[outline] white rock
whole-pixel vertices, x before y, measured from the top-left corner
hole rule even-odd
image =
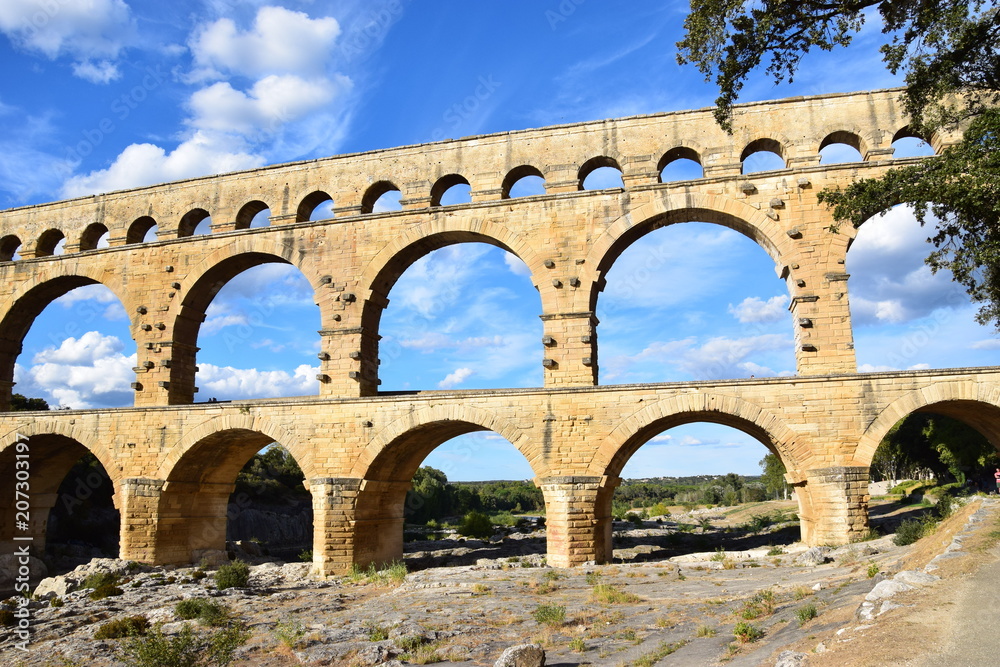
[[[941,579],[938,576],[916,571],[903,571],[896,574],[892,579],[914,586],[920,586],[929,584]]]
[[[540,644],[523,644],[507,648],[496,662],[493,667],[544,667],[545,663],[545,653]]]
[[[868,594],[865,599],[868,601],[875,602],[891,597],[899,593],[915,589],[914,587],[900,581],[891,580],[887,580],[878,583]]]

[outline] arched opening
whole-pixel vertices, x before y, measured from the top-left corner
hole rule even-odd
[[[727,379],[791,375],[796,371],[788,289],[775,272],[776,252],[768,239],[757,229],[740,220],[702,209],[675,212],[633,226],[607,253],[600,264],[602,294],[594,305],[597,313],[601,384]]]
[[[522,165],[511,170],[504,179],[501,188],[501,199],[540,195],[545,195],[545,180],[541,171],[530,165]]]
[[[838,131],[830,134],[821,142],[820,147],[821,164],[832,164],[860,162],[864,160],[862,151],[863,147],[860,137],[855,133],[844,131]]]
[[[298,207],[296,213],[296,222],[300,222],[329,219],[333,219],[334,215],[333,209],[334,202],[331,196],[327,193],[323,191],[316,191],[303,198]]]
[[[15,483],[17,476],[18,447],[15,442],[0,453],[0,471],[10,482],[0,486],[0,541],[10,553],[14,553],[13,547],[25,542],[14,542],[14,538],[29,536],[32,555],[43,558],[49,569],[49,576],[64,573],[96,557],[116,558],[119,552],[120,516],[114,504],[114,485],[103,465],[84,446],[74,439],[58,434],[39,434],[28,437],[25,449],[30,463],[29,494],[30,508],[26,515],[27,528],[14,522],[19,521]]]
[[[0,261],[16,261],[20,259],[19,251],[22,245],[20,240],[17,236],[9,235],[0,239]]]
[[[621,480],[612,493],[603,492],[598,495],[597,518],[606,517],[604,538],[609,544],[606,554],[615,561],[661,559],[692,552],[737,552],[766,546],[784,546],[800,540],[798,517],[801,508],[784,480],[785,464],[781,448],[770,433],[747,419],[718,412],[682,413],[656,420],[629,437],[613,456],[605,474]]]
[[[991,328],[975,322],[976,308],[963,288],[946,272],[933,273],[924,261],[931,249],[926,239],[936,234],[933,220],[923,229],[908,206],[900,205],[863,223],[850,245],[846,258],[846,270],[849,275],[849,303],[859,372],[994,365],[1000,363],[1000,347]]]
[[[784,169],[786,166],[783,147],[776,139],[762,138],[754,141],[747,145],[741,155],[742,173],[746,174]]]
[[[171,383],[178,382],[176,401],[183,403],[193,401],[196,386],[199,401],[227,400],[317,394],[316,334],[321,324],[312,286],[299,269],[279,257],[261,253],[248,253],[229,258],[211,269],[187,292],[174,332],[174,340],[181,343],[175,349],[171,367]],[[197,366],[193,357],[197,350]]]
[[[364,321],[375,327],[382,339],[377,345],[383,391],[423,389],[476,389],[542,385],[542,327],[540,297],[532,285],[530,271],[520,259],[499,242],[474,233],[433,235],[403,251],[384,271],[374,287],[377,294],[384,294],[389,304],[384,313],[372,303],[366,304]]]
[[[409,570],[438,566],[475,564],[479,558],[515,558],[524,566],[541,564],[547,551],[544,530],[544,500],[540,489],[533,484],[534,472],[523,454],[504,437],[477,424],[458,420],[445,420],[419,426],[389,443],[368,467],[364,487],[357,497],[356,536],[363,533],[367,539],[355,546],[355,562],[362,566],[404,560]],[[462,553],[447,553],[451,549],[461,549]]]
[[[904,127],[895,134],[892,141],[893,155],[894,159],[921,157],[927,157],[935,155],[934,147],[923,137],[916,133],[910,127]]]
[[[922,519],[927,514],[939,518],[947,516],[951,508],[951,498],[977,493],[992,493],[998,490],[994,472],[1000,467],[1000,407],[971,400],[948,400],[926,405],[898,420],[883,436],[872,456],[869,475],[869,523],[874,530],[882,534],[899,533],[902,522]]]
[[[59,255],[63,254],[65,242],[65,238],[62,232],[56,229],[51,229],[42,233],[37,242],[35,257],[41,257]]]
[[[109,231],[107,227],[100,223],[91,223],[84,231],[80,239],[80,250],[89,250],[107,248],[109,244]]]
[[[178,238],[188,237],[196,235],[206,235],[211,233],[211,218],[209,213],[205,209],[195,208],[190,211],[182,217],[179,225],[177,234]]]
[[[402,194],[398,187],[388,181],[379,181],[369,187],[362,199],[362,213],[377,213],[403,210],[400,201]]]
[[[136,364],[135,343],[131,336],[129,317],[123,305],[110,289],[85,276],[65,276],[36,286],[21,297],[0,324],[0,350],[8,351],[0,354],[0,377],[16,381],[16,392],[26,396],[43,398],[53,407],[75,408],[79,409],[124,407],[133,405],[135,395],[129,385],[136,379],[133,368]]]
[[[152,217],[144,216],[135,220],[130,226],[126,235],[126,244],[132,244],[157,241],[157,237],[158,225]]]
[[[197,563],[203,558],[219,561],[226,552],[249,561],[262,556],[290,560],[309,559],[314,539],[311,496],[303,483],[304,478],[294,451],[288,446],[260,432],[242,428],[231,428],[204,437],[184,453],[169,473],[160,498],[156,561],[166,563]]]
[[[236,230],[265,227],[270,226],[270,209],[264,201],[255,200],[244,205],[237,214],[236,219]]]
[[[606,156],[599,156],[590,159],[581,166],[578,175],[580,190],[595,190],[619,188],[624,190],[623,173],[617,161],[613,158]]]
[[[450,174],[440,178],[431,189],[431,206],[446,206],[471,202],[471,187],[467,179],[458,174]]]
[[[675,147],[663,155],[657,165],[658,179],[660,183],[664,183],[699,179],[704,177],[704,172],[699,154],[693,149],[686,147]]]

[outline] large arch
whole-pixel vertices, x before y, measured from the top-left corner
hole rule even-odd
[[[354,520],[349,538],[353,547],[353,563],[363,566],[373,563],[386,563],[402,558],[406,495],[413,477],[423,460],[438,446],[457,436],[479,431],[492,431],[506,438],[528,461],[536,477],[545,476],[546,470],[543,453],[528,436],[526,432],[509,421],[488,411],[470,406],[450,405],[426,408],[407,415],[391,423],[374,436],[359,456],[349,477],[361,481],[353,507]]]
[[[362,306],[361,321],[363,336],[361,342],[362,382],[372,384],[362,389],[363,394],[373,394],[378,381],[377,367],[379,329],[382,314],[387,305],[389,292],[405,271],[417,260],[435,250],[459,243],[484,243],[498,247],[519,257],[531,271],[532,283],[539,286],[535,278],[544,264],[525,239],[496,221],[461,221],[450,229],[442,229],[440,222],[434,221],[425,223],[396,238],[371,260],[362,273],[359,288],[366,297]]]
[[[181,286],[184,295],[171,329],[171,343],[173,350],[170,369],[168,394],[170,404],[193,403],[195,390],[196,359],[198,335],[208,307],[219,292],[229,281],[248,269],[271,263],[295,265],[315,289],[321,281],[312,274],[313,267],[306,262],[304,253],[297,253],[294,247],[257,235],[250,237],[242,237],[212,253],[190,271]],[[319,301],[322,322],[327,322],[323,299]]]
[[[0,486],[0,544],[12,549],[15,535],[21,536],[30,535],[32,548],[44,554],[50,510],[58,503],[60,486],[72,467],[87,453],[93,454],[110,477],[114,488],[114,502],[116,509],[121,507],[119,489],[123,468],[117,461],[112,450],[96,433],[80,424],[70,424],[62,420],[41,418],[28,421],[0,437],[0,473],[7,482]],[[21,526],[15,532],[16,509],[15,484],[19,461],[27,461],[30,506],[27,532]],[[85,495],[88,489],[78,489],[77,495]]]
[[[0,305],[0,388],[6,383],[11,383],[5,390],[0,389],[0,410],[8,410],[13,381],[14,367],[26,336],[36,319],[52,302],[76,288],[99,283],[108,289],[116,296],[127,312],[131,312],[128,301],[122,297],[117,285],[109,285],[100,279],[107,277],[103,272],[90,275],[85,271],[75,272],[76,266],[65,266],[71,271],[62,275],[56,275],[35,284],[28,283],[20,285],[21,289],[13,294],[7,302]]]
[[[285,447],[299,463],[308,480],[311,473],[311,461],[307,455],[308,449],[285,429],[266,420],[248,415],[212,418],[187,432],[169,451],[157,472],[157,478],[165,481],[157,505],[158,518],[155,527],[155,561],[159,563],[185,563],[197,561],[205,552],[225,550],[229,502],[239,472],[255,453],[276,441]],[[321,531],[314,531],[314,541],[321,538]]]

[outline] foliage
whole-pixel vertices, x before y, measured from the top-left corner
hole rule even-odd
[[[175,614],[182,619],[187,620],[198,619],[202,624],[212,626],[221,626],[226,624],[230,617],[230,609],[224,604],[215,602],[206,598],[191,598],[180,602],[175,607]]]
[[[544,500],[541,490],[532,483],[524,481],[503,481],[464,483],[450,483],[443,472],[432,467],[424,466],[417,470],[412,479],[412,490],[407,493],[405,508],[406,520],[411,523],[426,524],[431,521],[441,521],[449,517],[462,516],[474,511],[503,516],[525,512],[544,512]]]
[[[616,604],[635,603],[641,601],[640,597],[634,594],[625,592],[610,584],[597,584],[592,589],[591,596],[595,601],[607,604]]]
[[[633,663],[636,667],[651,667],[678,650],[687,644],[687,640],[681,640],[676,642],[670,642],[662,641],[654,651],[639,658]]]
[[[243,561],[237,559],[231,563],[220,566],[215,575],[216,586],[220,591],[229,588],[246,588],[249,580],[249,565]]]
[[[828,50],[847,45],[877,11],[886,38],[881,50],[886,67],[891,73],[905,72],[906,88],[901,97],[904,112],[910,119],[910,131],[928,138],[937,130],[968,124],[963,139],[920,164],[891,169],[879,178],[861,180],[844,189],[820,192],[820,200],[833,206],[835,219],[858,225],[899,203],[911,203],[922,223],[932,215],[941,221],[932,239],[935,249],[926,260],[933,270],[948,269],[981,307],[977,319],[1000,326],[1000,231],[994,223],[1000,213],[1000,198],[996,193],[1000,172],[1000,111],[991,108],[1000,103],[1000,9],[986,0],[851,0],[835,3],[818,1],[757,3],[750,0],[692,0],[684,38],[679,44],[678,62],[695,64],[708,80],[714,78],[720,90],[716,118],[725,129],[732,131],[732,106],[749,75],[767,60],[765,71],[777,82],[792,79],[804,55],[813,48]]]
[[[992,479],[987,470],[997,466],[999,460],[995,448],[977,431],[954,418],[928,413],[914,413],[901,420],[890,429],[876,451],[872,466],[875,478],[890,479],[920,476],[923,470],[933,472],[936,477],[949,477],[964,484],[966,477]]]
[[[800,626],[819,615],[815,604],[810,603],[804,606],[795,611]]]
[[[0,609],[0,626],[5,627],[11,627],[17,624],[17,620],[14,614],[14,612],[8,609]]]
[[[781,497],[787,498],[789,487],[785,479],[786,468],[780,458],[776,454],[768,453],[759,463],[762,469],[761,481],[766,491],[772,498],[777,499]]]
[[[92,591],[88,596],[92,601],[96,601],[111,597],[119,596],[124,593],[123,589],[113,584],[103,584]]]
[[[927,530],[927,524],[917,519],[906,519],[897,528],[892,542],[897,546],[905,546],[914,543],[926,534]]]
[[[249,639],[250,634],[242,624],[232,624],[226,627],[204,635],[195,634],[189,624],[185,624],[181,631],[172,637],[166,636],[159,625],[155,626],[145,635],[126,638],[119,647],[117,657],[129,667],[207,667],[216,665],[225,667],[233,661],[235,651]]]
[[[565,622],[566,614],[566,606],[551,604],[538,605],[532,615],[535,621],[541,624],[551,626],[557,626],[561,625]]]
[[[261,501],[278,504],[293,501],[309,501],[309,494],[304,485],[304,475],[291,453],[280,444],[273,444],[255,455],[241,470],[237,476],[235,492],[245,494]]]
[[[869,563],[866,573],[868,578],[874,578],[880,571],[878,564],[871,562],[873,563]]]
[[[150,626],[148,619],[144,616],[140,615],[135,615],[116,619],[103,624],[96,630],[93,636],[94,640],[117,639],[130,636],[140,636],[146,634]]]
[[[491,537],[494,532],[493,524],[489,516],[481,512],[473,511],[465,515],[461,524],[456,531],[463,536],[484,539]]]
[[[11,411],[37,411],[50,410],[50,407],[44,399],[38,398],[28,398],[20,394],[14,393],[11,398]]]
[[[764,636],[764,632],[753,624],[745,621],[741,621],[735,624],[733,631],[734,636],[742,643],[751,643],[756,641]]]
[[[285,619],[277,623],[275,629],[275,635],[284,645],[293,650],[297,648],[306,633],[306,629],[301,622],[291,619]]]

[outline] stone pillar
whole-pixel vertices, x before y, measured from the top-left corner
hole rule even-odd
[[[547,563],[554,567],[570,567],[593,561],[598,563],[609,562],[612,556],[611,539],[610,495],[614,487],[614,482],[605,477],[589,476],[556,476],[536,479],[535,483],[543,491],[546,509]]]
[[[848,274],[842,271],[823,272],[821,266],[810,269],[796,269],[794,265],[788,278],[791,282],[792,299],[789,308],[792,314],[796,347],[797,371],[799,375],[820,375],[846,373],[856,373],[857,367],[847,290]]]
[[[354,562],[355,523],[355,513],[358,495],[363,480],[354,478],[313,478],[306,482],[312,498],[314,539],[313,537],[313,573],[320,576],[338,575],[346,573]]]
[[[807,470],[799,476],[792,474],[788,476],[790,482],[794,483],[796,492],[799,498],[802,541],[810,545],[839,545],[849,543],[862,537],[868,529],[868,482],[869,468],[861,466],[839,466]]]
[[[144,478],[126,478],[119,483],[120,535],[120,558],[151,564],[169,562],[161,557],[161,551],[166,551],[167,544],[158,543],[158,533],[159,505],[164,483],[163,480]]]
[[[579,177],[579,165],[549,165],[545,170],[545,188],[547,194],[567,193],[580,191],[582,189]]]
[[[543,338],[544,354],[544,387],[581,386],[593,386],[597,384],[597,340],[596,329],[598,321],[594,313],[589,311],[577,313],[560,313],[540,316],[544,324]]]
[[[319,395],[329,397],[345,397],[372,396],[377,394],[379,382],[378,375],[378,336],[363,327],[324,329],[319,331],[321,337],[320,370],[318,377],[320,384]]]
[[[373,563],[379,565],[402,559],[403,555],[403,533],[406,493],[412,486],[411,481],[373,480],[365,479],[361,483],[355,514],[353,553],[353,562],[363,568]]]

